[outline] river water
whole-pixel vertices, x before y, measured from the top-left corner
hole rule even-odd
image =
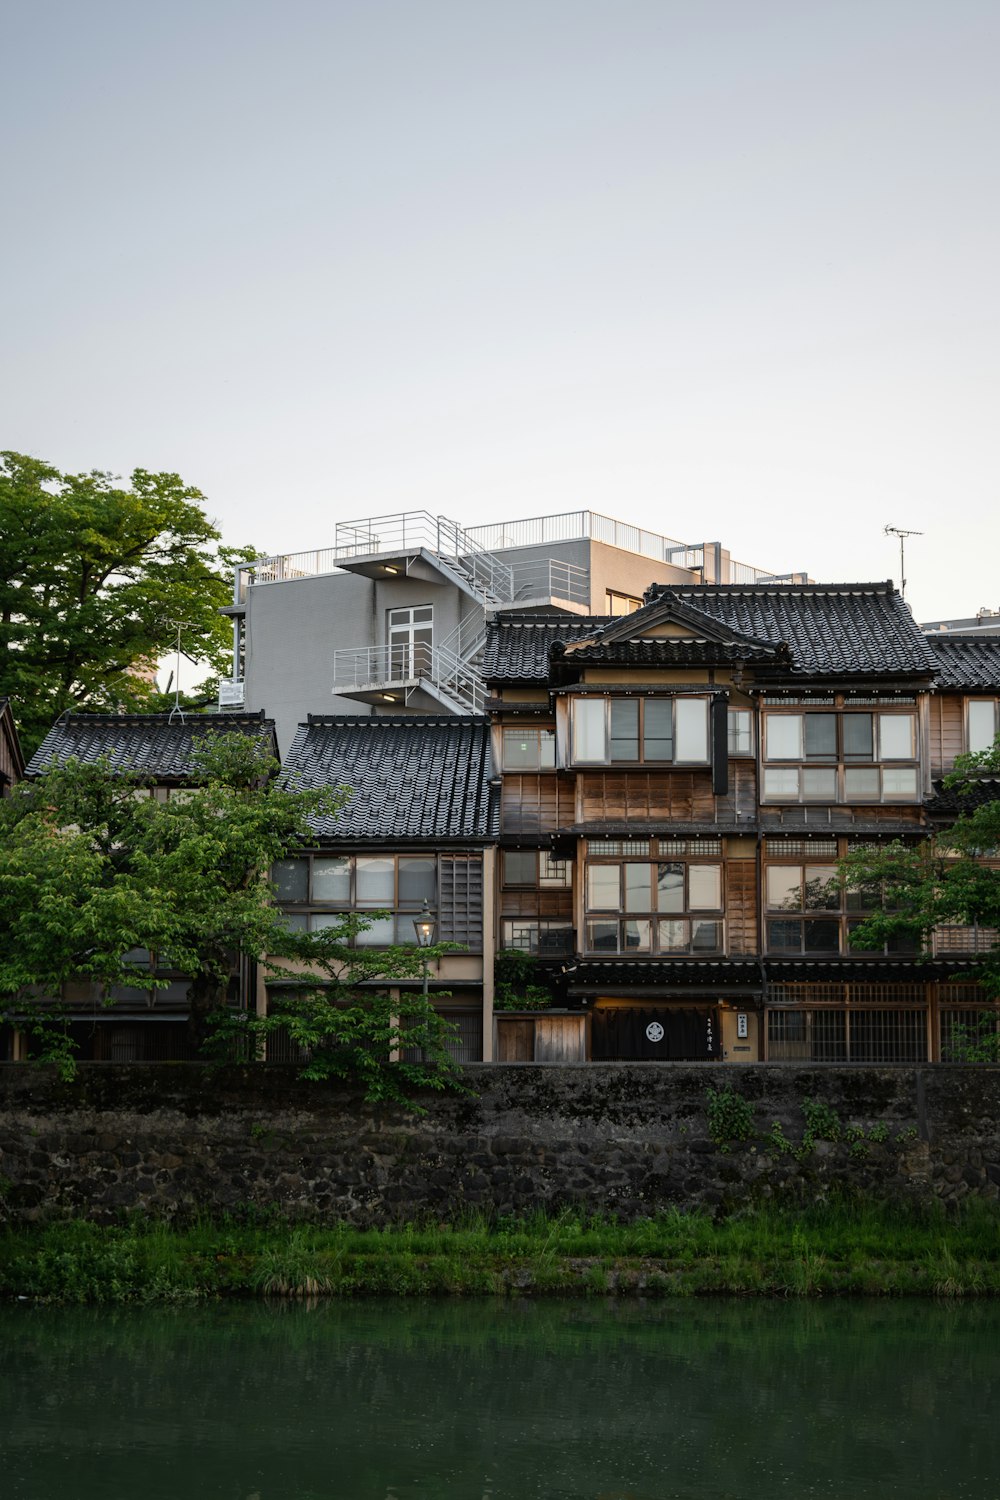
[[[675,1301],[594,1302],[399,1301],[223,1304],[160,1311],[0,1307],[0,1494],[7,1500],[404,1500],[745,1500],[814,1497],[836,1500],[996,1500],[1000,1495],[1000,1305],[990,1303]]]

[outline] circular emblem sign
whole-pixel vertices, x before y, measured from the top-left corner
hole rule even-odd
[[[647,1025],[646,1030],[646,1035],[649,1041],[656,1043],[662,1041],[664,1034],[664,1029],[661,1023],[654,1021]]]

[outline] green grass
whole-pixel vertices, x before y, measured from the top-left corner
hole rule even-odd
[[[759,1209],[717,1221],[705,1213],[672,1211],[630,1224],[566,1213],[497,1221],[467,1216],[454,1222],[365,1230],[227,1217],[177,1227],[140,1219],[105,1228],[80,1221],[0,1231],[0,1297],[71,1303],[180,1302],[227,1296],[258,1297],[465,1295],[517,1296],[638,1294],[654,1297],[724,1294],[800,1297],[839,1295],[979,1296],[1000,1294],[1000,1208],[971,1199],[955,1218],[933,1208],[909,1209],[857,1202],[790,1210]]]

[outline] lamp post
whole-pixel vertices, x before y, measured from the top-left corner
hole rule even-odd
[[[414,921],[414,925],[417,943],[422,951],[423,977],[423,996],[426,1003],[428,996],[428,985],[429,971],[426,951],[432,944],[434,939],[436,923],[435,916],[429,909],[426,899],[421,913]]]

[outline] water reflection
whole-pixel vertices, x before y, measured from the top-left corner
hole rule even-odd
[[[521,1500],[587,1496],[587,1500],[754,1500],[780,1492],[797,1497],[990,1497],[1000,1492],[1000,1443],[994,1421],[1000,1308],[916,1303],[386,1303],[220,1306],[167,1312],[0,1308],[0,1409],[4,1431],[3,1493],[18,1500],[142,1496],[201,1500]]]

